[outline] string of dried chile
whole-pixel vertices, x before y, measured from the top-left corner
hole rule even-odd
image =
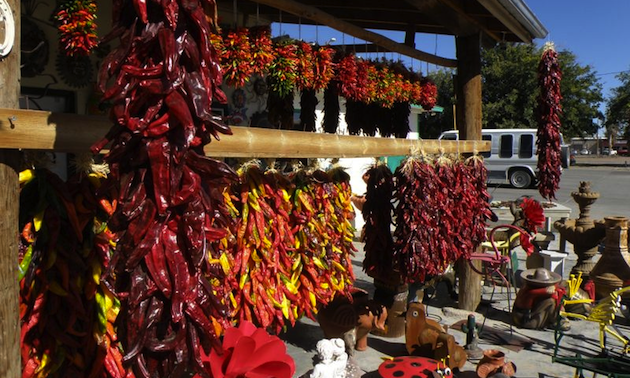
[[[473,247],[470,251],[473,252],[481,243],[487,239],[487,234],[486,229],[487,221],[493,217],[492,211],[490,207],[490,195],[487,190],[487,178],[488,172],[481,156],[474,155],[465,160],[465,167],[468,174],[462,176],[465,183],[470,185],[469,194],[467,197],[471,199],[471,230],[470,241]]]
[[[227,102],[220,86],[222,78],[217,53],[209,40],[217,15],[212,13],[216,6],[213,0],[184,0],[172,1],[118,0],[114,2],[113,31],[109,38],[120,38],[120,44],[103,61],[99,75],[99,86],[104,93],[104,100],[113,104],[110,115],[114,124],[106,136],[91,148],[95,154],[111,141],[110,152],[104,157],[111,169],[111,175],[120,185],[119,204],[110,221],[110,229],[123,233],[111,262],[116,276],[116,294],[121,298],[122,306],[119,318],[119,335],[125,351],[124,362],[139,377],[200,375],[209,376],[202,360],[212,349],[221,350],[218,335],[227,324],[228,311],[225,303],[228,288],[224,287],[222,266],[208,262],[219,257],[211,246],[225,236],[230,217],[221,190],[236,179],[236,175],[226,164],[203,156],[203,146],[221,134],[231,134],[230,129],[211,115],[211,101]]]
[[[436,212],[438,180],[433,164],[425,158],[412,158],[407,159],[395,172],[396,178],[395,196],[398,201],[396,208],[395,250],[395,261],[404,279],[408,282],[423,282],[428,275],[434,274],[437,269],[435,266],[436,262],[433,256],[435,245],[439,235],[440,226]]]
[[[410,157],[395,172],[396,221],[394,254],[395,262],[405,280],[409,282],[422,282],[430,277],[443,272],[446,266],[461,258],[466,258],[485,238],[485,221],[490,215],[488,199],[485,183],[485,168],[478,158],[471,159],[465,162],[459,160],[452,162],[442,158],[433,162],[424,157]]]
[[[278,334],[285,325],[285,318],[293,325],[298,317],[298,303],[289,299],[296,297],[297,289],[284,283],[291,281],[293,261],[287,247],[295,240],[289,231],[288,214],[282,210],[282,203],[288,202],[288,196],[275,188],[269,180],[274,178],[263,174],[258,165],[250,164],[238,170],[242,181],[236,188],[240,200],[236,204],[237,211],[240,215],[241,221],[236,237],[235,249],[231,253],[234,257],[232,291],[234,299],[232,316],[237,319],[250,321],[264,328],[272,329]]]
[[[22,377],[44,376],[49,377],[107,377],[134,376],[123,367],[116,332],[113,326],[119,307],[118,301],[109,290],[104,274],[109,263],[111,242],[115,244],[116,237],[108,229],[104,221],[110,217],[101,204],[108,203],[109,190],[97,195],[97,189],[102,177],[90,177],[82,172],[76,173],[65,183],[56,174],[44,169],[25,171],[21,173],[20,212],[19,266],[21,337]]]
[[[252,59],[251,64],[253,68],[253,73],[262,76],[266,74],[268,67],[274,59],[273,44],[271,37],[271,30],[269,25],[262,25],[260,26],[256,26],[249,28],[249,36],[251,55]]]
[[[561,102],[562,98],[560,86],[562,75],[558,59],[558,55],[554,48],[552,43],[546,43],[538,69],[538,82],[540,89],[537,111],[538,123],[537,137],[538,171],[538,189],[543,198],[550,200],[555,198],[555,194],[559,187],[561,173],[560,118],[562,111]]]
[[[392,200],[394,185],[392,171],[384,164],[377,164],[368,169],[366,173],[369,177],[367,183],[366,200],[362,211],[365,222],[364,229],[365,234],[364,243],[365,257],[363,263],[363,269],[370,276],[376,279],[398,281],[396,274],[393,270],[393,252],[394,242],[391,231],[393,206]]]

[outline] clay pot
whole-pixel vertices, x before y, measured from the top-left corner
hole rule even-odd
[[[493,376],[494,374],[501,373],[507,376],[513,376],[516,371],[516,366],[511,362],[506,362],[504,353],[498,350],[492,349],[488,349],[483,352],[484,356],[479,362],[476,369],[477,375],[481,378],[487,378]]]

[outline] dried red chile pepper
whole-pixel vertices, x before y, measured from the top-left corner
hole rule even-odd
[[[364,229],[364,244],[365,257],[363,263],[363,270],[373,278],[383,280],[387,282],[400,280],[396,273],[392,271],[394,242],[391,230],[393,205],[392,200],[394,187],[393,174],[385,164],[378,164],[368,169],[366,173],[369,177],[367,183],[366,200],[362,211],[365,222]]]
[[[224,237],[232,221],[221,191],[238,177],[226,164],[203,156],[203,146],[221,134],[231,134],[230,129],[211,114],[210,104],[213,100],[225,102],[225,96],[219,87],[222,79],[219,58],[210,38],[215,26],[216,15],[212,13],[216,5],[213,0],[160,1],[124,0],[114,7],[114,36],[120,37],[120,45],[104,60],[99,76],[99,86],[113,105],[111,116],[114,125],[105,138],[92,147],[96,153],[109,141],[113,144],[105,158],[111,169],[111,177],[120,183],[119,206],[113,215],[111,228],[123,234],[111,262],[116,278],[115,292],[121,297],[120,338],[126,352],[123,360],[139,377],[190,375],[209,376],[202,363],[202,357],[209,354],[211,346],[220,351],[218,335],[227,324],[228,310],[226,302],[229,289],[223,281],[224,272],[209,262],[219,257],[213,246]]]
[[[561,103],[562,99],[560,85],[562,74],[553,44],[546,44],[538,69],[538,80],[540,91],[537,110],[538,122],[537,140],[538,170],[538,189],[543,198],[550,200],[555,198],[555,194],[559,187],[561,172],[561,160],[560,131],[561,123],[559,118],[562,111]]]
[[[485,180],[486,171],[482,161],[476,156],[465,162],[459,160],[454,162],[441,158],[434,162],[425,157],[420,158],[410,157],[395,172],[396,221],[394,255],[394,266],[398,268],[406,282],[423,282],[433,276],[442,274],[448,265],[461,258],[467,258],[485,238],[485,220],[491,216]]]

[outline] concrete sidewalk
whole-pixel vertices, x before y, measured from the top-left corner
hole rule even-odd
[[[604,155],[578,155],[575,157],[576,161],[576,166],[601,166],[622,167],[626,167],[630,166],[630,156],[624,156],[614,155],[610,156]]]
[[[510,307],[507,302],[507,288],[497,288],[493,301],[489,301],[493,288],[489,286],[484,286],[481,304],[476,315],[479,324],[487,316],[484,328],[480,334],[481,339],[479,345],[482,349],[498,349],[504,352],[508,360],[513,362],[518,369],[514,377],[531,378],[566,378],[575,376],[575,368],[556,362],[551,362],[555,344],[553,330],[529,330],[510,327]],[[300,377],[312,369],[316,343],[324,337],[318,324],[308,319],[303,319],[281,336],[296,364],[296,377]],[[354,359],[364,373],[363,377],[379,377],[377,370],[384,358],[406,355],[405,337],[387,338],[373,335],[369,335],[367,351],[355,352]],[[599,325],[593,322],[583,321],[571,321],[571,330],[566,332],[562,340],[559,355],[573,357],[577,353],[587,356],[596,356],[599,352]],[[449,331],[461,345],[465,344],[466,334],[452,327],[467,318],[469,312],[457,309],[457,303],[450,298],[444,285],[438,285],[435,296],[428,302],[428,316],[442,324],[449,326]],[[357,278],[355,285],[372,293],[374,289],[371,279],[362,272],[363,248],[362,243],[357,243],[358,252],[353,260],[353,264]],[[462,371],[455,375],[460,378],[477,378],[475,371],[477,360],[469,360]],[[630,336],[630,330],[624,317],[615,319],[615,325],[620,332]],[[571,251],[564,265],[565,273],[564,278],[568,277],[568,272],[576,261],[576,257]],[[525,268],[525,254],[521,250],[518,254],[520,267]],[[615,346],[614,350],[618,351],[621,344],[609,336],[609,345]],[[586,376],[593,376],[589,372],[585,371]],[[557,247],[553,243],[549,249]],[[510,297],[514,300],[514,291]]]

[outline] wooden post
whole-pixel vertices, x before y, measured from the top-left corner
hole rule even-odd
[[[457,102],[456,123],[461,140],[480,140],[482,127],[481,72],[480,34],[474,34],[469,36],[456,38],[457,60],[458,61],[456,87]],[[467,261],[459,261],[459,308],[469,311],[474,311],[480,303],[481,295],[481,276],[473,271]]]
[[[470,36],[456,38],[457,60],[458,64],[457,69],[456,93],[457,99],[457,123],[459,131],[460,139],[467,140],[480,140],[482,127],[481,68],[481,64],[480,37],[478,33]]]
[[[18,272],[17,270],[19,202],[19,187],[17,170],[19,166],[19,152],[15,150],[0,150],[0,217],[0,377],[17,378],[21,376],[20,347]],[[13,48],[6,57],[0,59],[0,107],[15,108],[19,107],[20,74],[20,0],[9,0],[8,3],[12,11],[15,22],[15,39]]]

